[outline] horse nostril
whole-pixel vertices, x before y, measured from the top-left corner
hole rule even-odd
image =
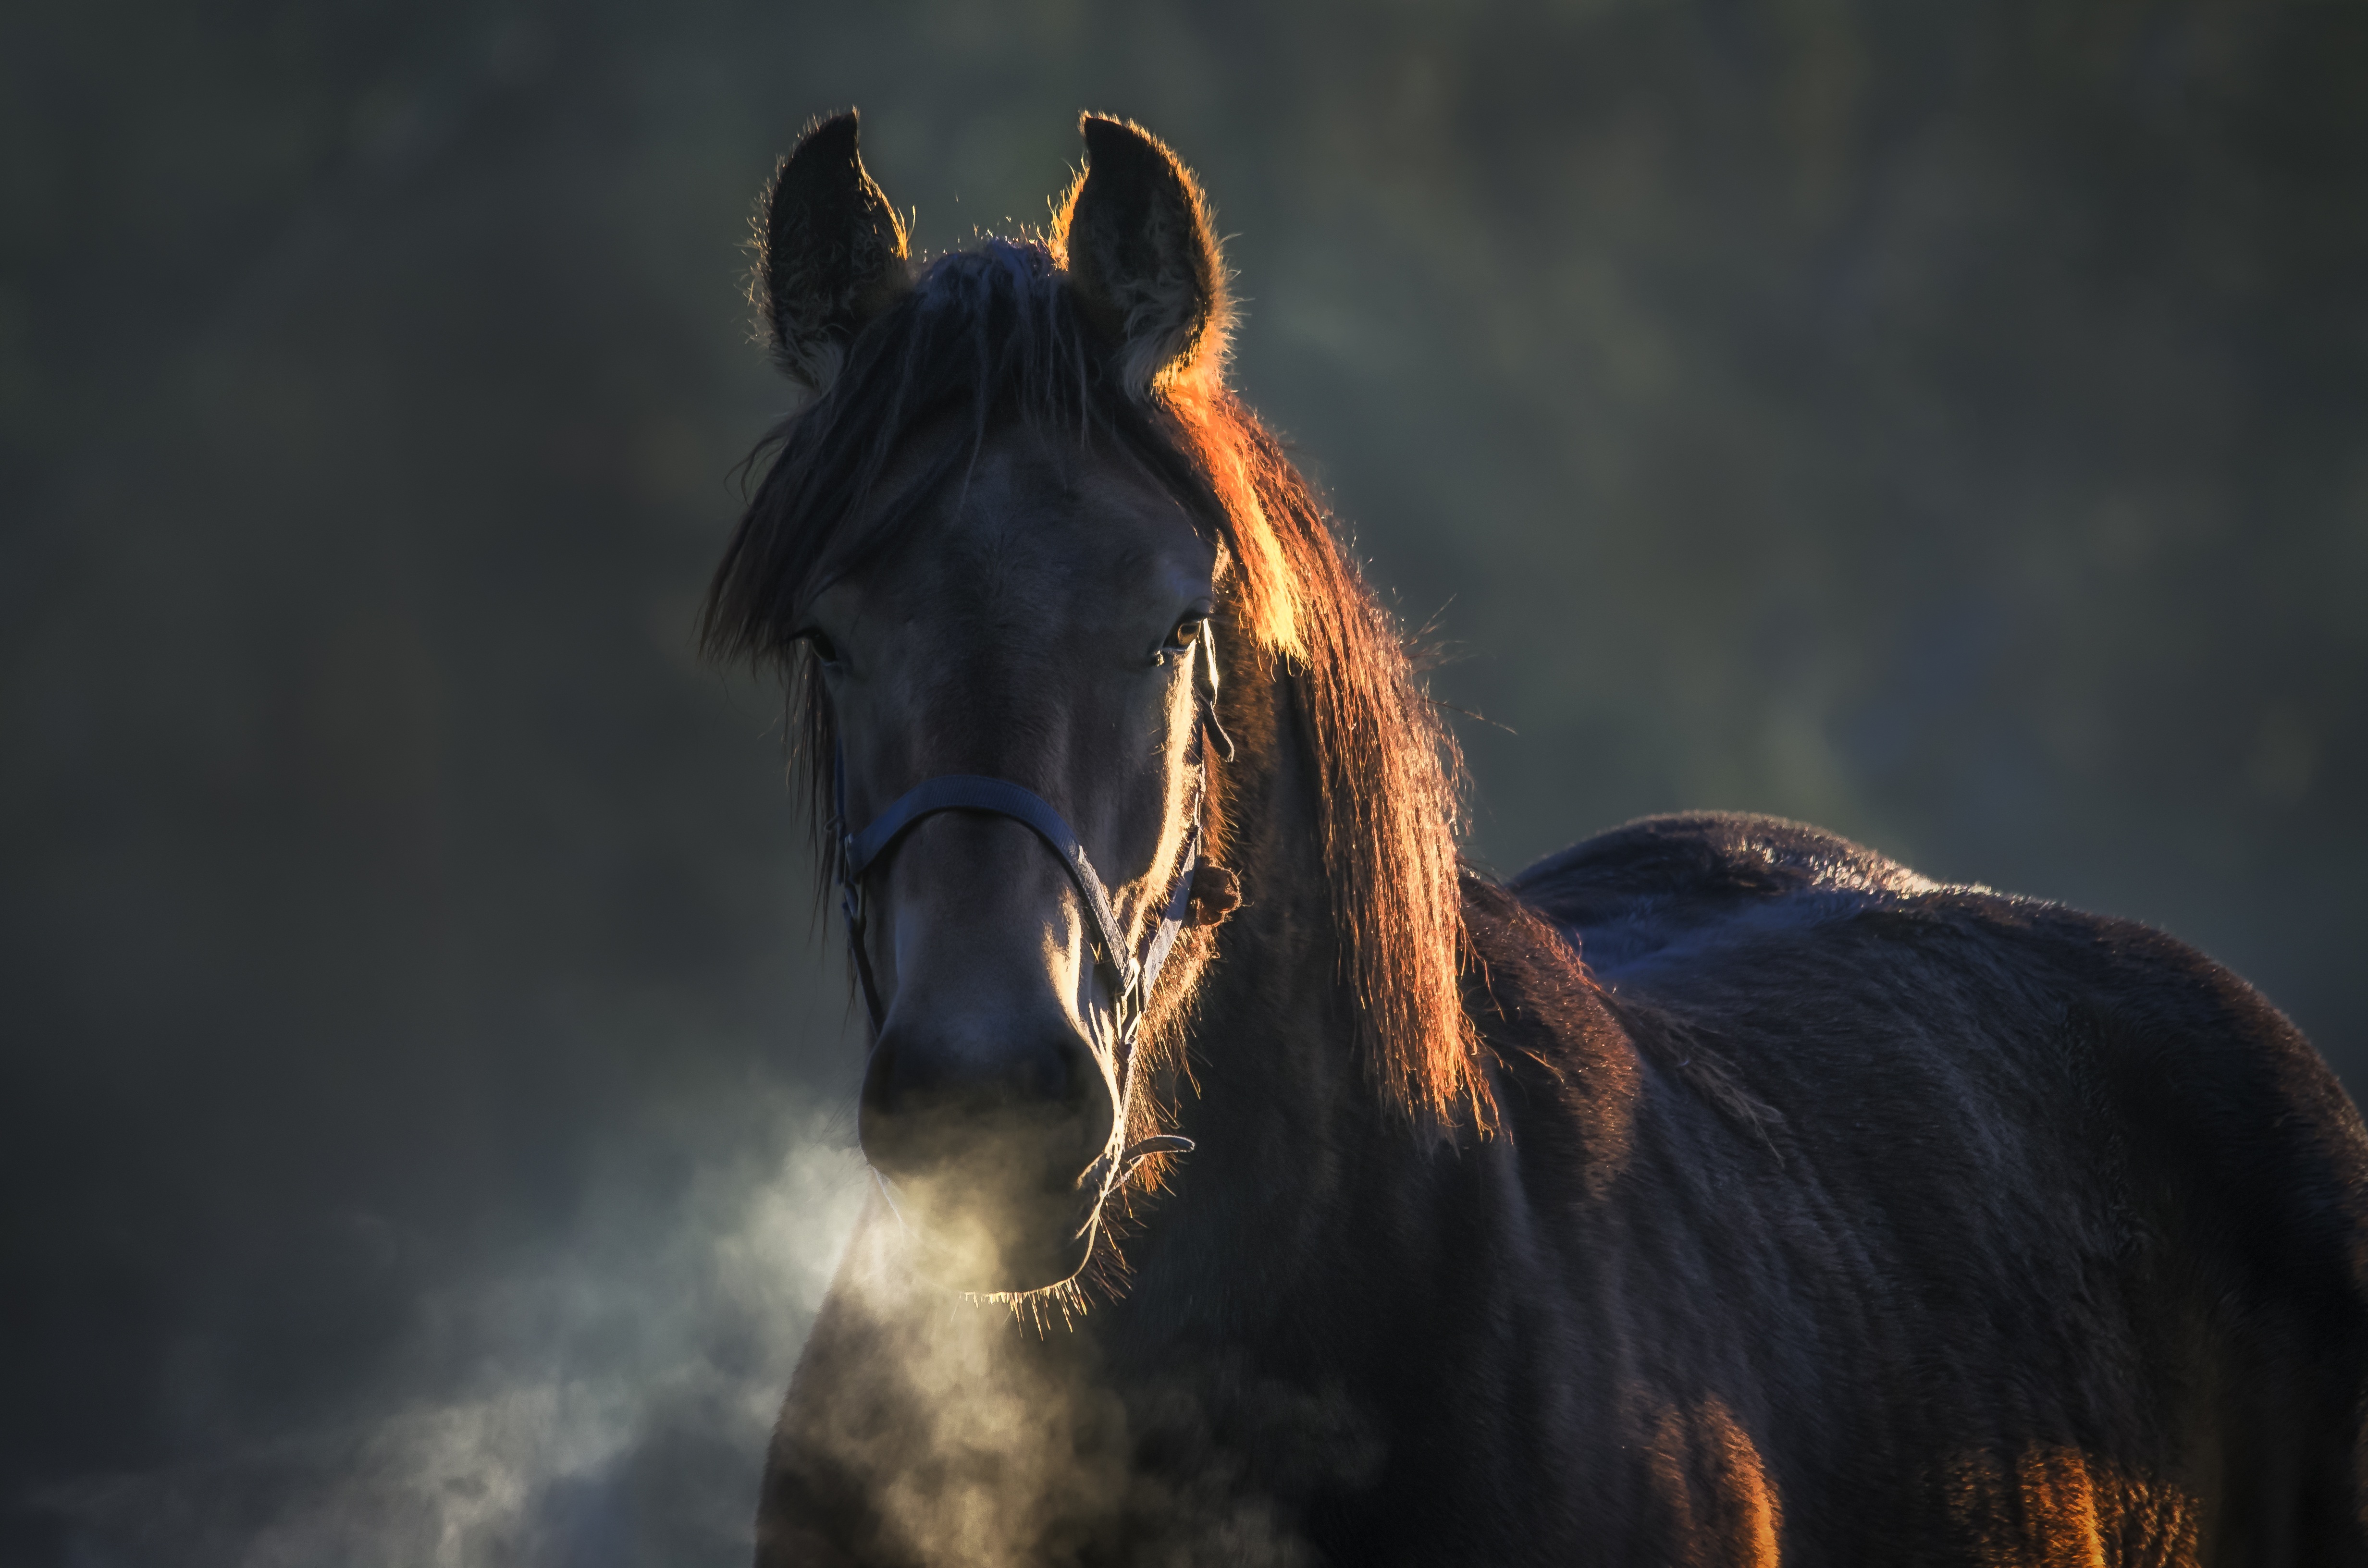
[[[1047,1107],[1070,1098],[1077,1083],[1081,1044],[1050,1038],[1015,1042],[972,1042],[939,1038],[893,1026],[882,1032],[867,1074],[867,1091],[888,1115],[935,1108],[1022,1109]]]
[[[867,1158],[891,1175],[978,1157],[1048,1162],[1073,1176],[1098,1155],[1114,1113],[1090,1049],[1073,1030],[1054,1029],[1020,1036],[974,1036],[964,1030],[913,1027],[893,1017],[882,1031],[866,1071],[858,1127]]]
[[[1028,1052],[1012,1074],[1020,1097],[1041,1103],[1054,1103],[1069,1098],[1077,1077],[1070,1052],[1056,1048]]]

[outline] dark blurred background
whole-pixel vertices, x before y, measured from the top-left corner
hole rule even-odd
[[[1812,819],[1924,869],[2158,922],[2255,980],[2362,1084],[2368,851],[2368,7],[2343,0],[2040,0],[1912,7],[1854,0],[1578,0],[1562,5],[733,6],[108,3],[0,10],[0,1562],[17,1565],[740,1562],[763,1433],[849,1210],[848,1009],[782,783],[774,692],[693,660],[693,604],[736,512],[731,469],[787,401],[748,337],[740,249],[754,193],[808,115],[860,103],[870,164],[933,250],[1045,216],[1088,106],[1145,121],[1204,174],[1248,302],[1235,378],[1330,486],[1375,578],[1458,649],[1435,686],[1467,710],[1477,858],[1499,870],[1640,812],[1709,805]]]

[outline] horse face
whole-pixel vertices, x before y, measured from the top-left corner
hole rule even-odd
[[[844,756],[847,821],[862,824],[920,780],[949,773],[985,774],[1029,787],[1066,816],[1111,892],[1122,927],[1138,937],[1159,918],[1191,822],[1196,697],[1189,647],[1213,608],[1214,551],[1157,481],[1114,453],[1082,450],[1073,437],[1017,426],[999,434],[930,502],[900,547],[817,597],[807,617]],[[936,1278],[971,1291],[1020,1291],[1071,1278],[1091,1252],[1104,1159],[1118,1154],[1126,1076],[1105,974],[1093,961],[1094,922],[1061,863],[1022,823],[980,812],[947,811],[922,820],[868,883],[865,940],[883,1009],[858,1117],[862,1146]]]
[[[866,824],[919,781],[949,774],[984,775],[1024,786],[1053,805],[1080,839],[1134,951],[1166,903],[1191,824],[1196,661],[1182,647],[1213,608],[1214,551],[1168,489],[1106,437],[1089,445],[1080,422],[1039,414],[990,431],[975,450],[962,415],[892,434],[897,460],[848,493],[912,500],[885,547],[840,577],[752,586],[766,551],[745,519],[709,611],[732,599],[726,619],[778,648],[783,602],[821,660],[823,697],[839,741],[842,825]],[[975,1291],[1020,1291],[1066,1281],[1089,1256],[1104,1174],[1122,1153],[1128,1069],[1106,979],[1090,949],[1100,932],[1063,863],[1020,822],[984,811],[945,810],[925,817],[860,871],[867,914],[855,930],[879,1006],[859,1120],[864,1148],[933,1274]],[[1203,198],[1173,153],[1136,128],[1090,115],[1080,121],[1090,165],[1059,205],[1041,256],[1062,270],[1059,311],[1076,312],[1072,355],[1098,355],[1098,385],[1144,408],[1220,386],[1227,324],[1224,266]],[[873,330],[919,332],[930,274],[916,275],[898,213],[863,165],[852,111],[814,123],[777,173],[758,228],[757,292],[781,368],[821,404],[824,426],[851,405],[904,419],[902,394],[866,403],[863,389],[916,363],[884,359]],[[815,526],[870,533],[864,517],[835,515]]]

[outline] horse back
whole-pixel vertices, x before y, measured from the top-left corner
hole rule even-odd
[[[1599,1147],[1584,1177],[1539,1171],[1533,1197],[1574,1217],[1575,1252],[1652,1257],[1610,1284],[1581,1256],[1572,1278],[1629,1366],[1664,1369],[1646,1403],[1750,1451],[1790,1507],[1786,1541],[1882,1541],[1921,1561],[2368,1562],[2362,1523],[2362,1396],[2368,1375],[2368,1137],[2340,1084],[2300,1034],[2247,984],[2198,952],[2143,926],[1931,881],[1834,835],[1766,817],[1699,815],[1649,819],[1579,845],[1520,874],[1503,890],[1584,960],[1585,984],[1634,1052],[1638,1086],[1619,1131],[1612,1179]],[[1575,1032],[1548,1008],[1513,1009],[1496,1023],[1501,1058],[1551,1074]],[[1552,1144],[1553,1096],[1509,1096],[1512,1136]],[[1691,1463],[1695,1477],[1734,1467],[1710,1452]]]

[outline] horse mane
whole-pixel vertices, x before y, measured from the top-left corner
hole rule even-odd
[[[896,546],[933,491],[970,463],[991,433],[1014,420],[1076,433],[1140,461],[1208,528],[1219,548],[1220,617],[1231,648],[1255,653],[1287,680],[1318,766],[1324,876],[1356,1010],[1364,1067],[1380,1095],[1426,1133],[1494,1125],[1495,1112],[1460,983],[1469,949],[1454,846],[1461,756],[1417,679],[1394,623],[1339,546],[1318,496],[1258,417],[1213,378],[1174,379],[1145,399],[1128,395],[1052,252],[1038,243],[996,238],[934,260],[900,301],[855,337],[837,378],[814,402],[777,426],[750,456],[750,466],[770,459],[711,584],[701,618],[702,646],[712,658],[749,660],[779,669],[789,690],[793,772],[802,772],[814,846],[826,864],[835,731],[815,664],[799,634],[805,608],[828,585]],[[909,437],[951,417],[967,420],[968,441],[941,443],[927,469],[885,498],[879,489]]]

